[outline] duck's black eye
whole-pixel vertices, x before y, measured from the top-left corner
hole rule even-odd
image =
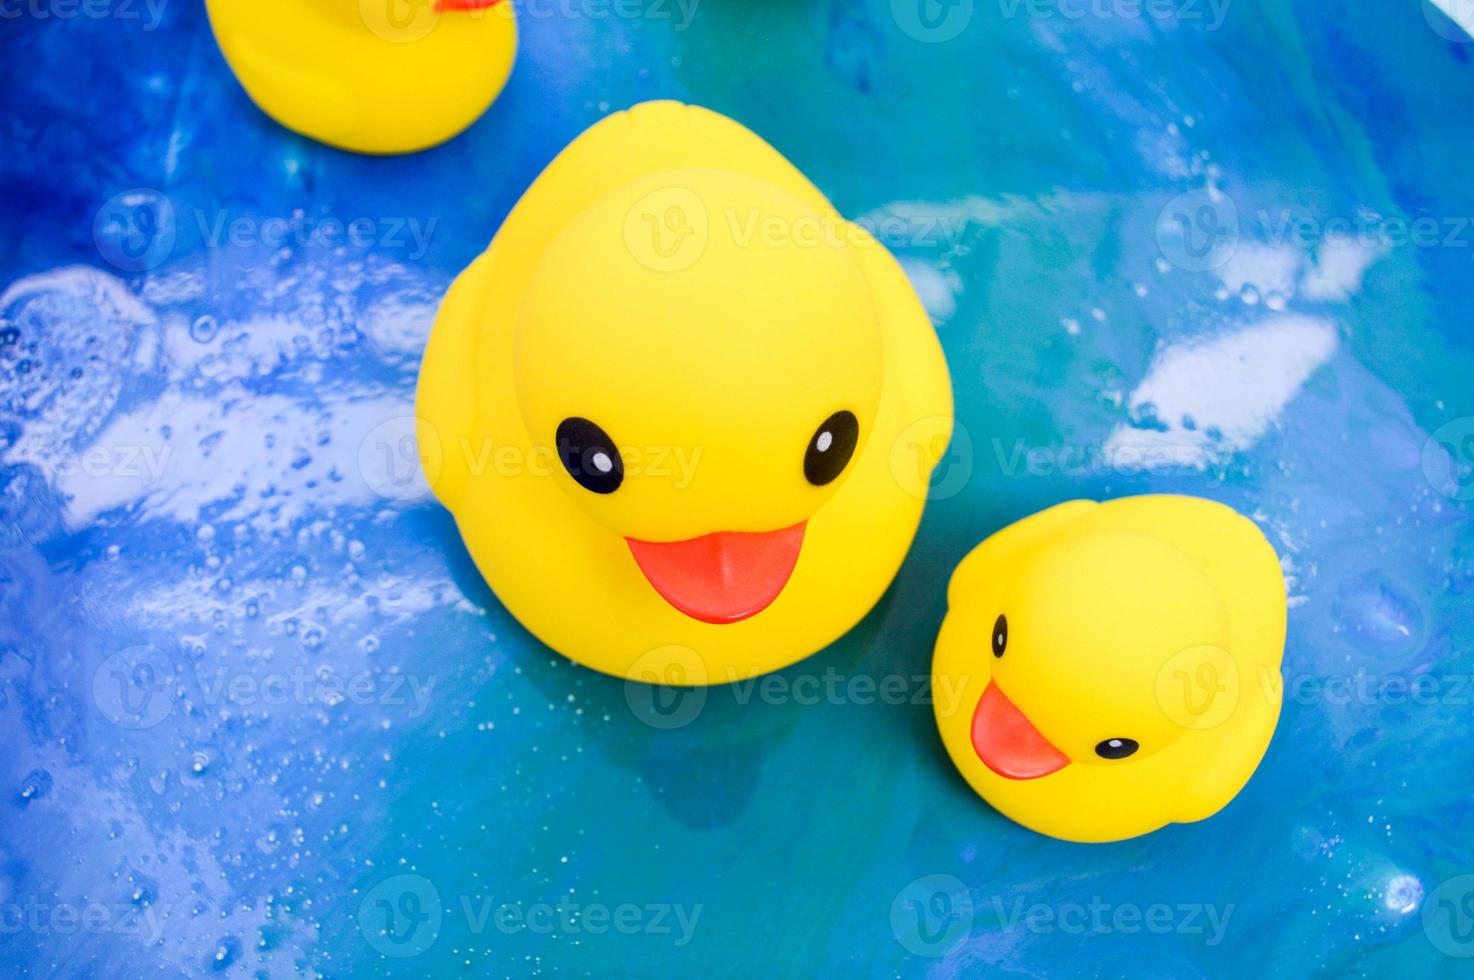
[[[622,459],[612,440],[600,427],[587,419],[572,417],[560,422],[556,435],[557,450],[561,463],[576,482],[589,491],[600,494],[612,494],[621,484],[624,473]]]
[[[833,414],[821,424],[809,442],[804,459],[804,475],[811,484],[818,486],[826,485],[838,477],[849,461],[856,447],[858,439],[858,421],[850,411],[842,410]]]
[[[991,641],[994,656],[1001,658],[1006,650],[1008,635],[1008,623],[1005,615],[1000,614],[994,624]]]
[[[1135,753],[1139,747],[1137,741],[1127,738],[1111,738],[1098,743],[1095,748],[1096,754],[1105,759],[1112,760],[1124,759]]]

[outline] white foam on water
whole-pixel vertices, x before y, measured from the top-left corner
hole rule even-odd
[[[1365,272],[1382,254],[1378,249],[1356,242],[1338,242],[1326,241],[1318,250],[1314,263],[1306,268],[1300,284],[1301,293],[1307,300],[1343,302],[1360,291]]]
[[[1185,341],[1167,346],[1157,353],[1144,379],[1129,396],[1128,403],[1134,412],[1150,405],[1166,430],[1119,424],[1107,438],[1103,454],[1116,465],[1155,468],[1177,465],[1206,467],[1226,453],[1249,449],[1273,425],[1310,376],[1336,353],[1340,345],[1335,326],[1324,319],[1288,314],[1268,318],[1244,329],[1203,340]],[[1183,423],[1191,418],[1192,429]]]
[[[944,271],[929,263],[909,258],[900,260],[900,265],[929,315],[936,321],[945,321],[955,312],[957,304],[957,294],[961,292],[962,284],[956,273],[949,270]]]
[[[1287,297],[1294,295],[1296,279],[1305,253],[1293,246],[1279,246],[1240,242],[1231,256],[1218,271],[1219,278],[1228,289],[1237,294],[1247,285],[1253,286],[1263,293],[1277,292]]]
[[[313,406],[285,396],[257,394],[233,383],[208,397],[172,390],[130,412],[117,416],[76,458],[48,460],[48,477],[67,499],[64,517],[69,528],[83,527],[107,511],[126,506],[141,508],[143,517],[195,523],[209,507],[214,519],[243,521],[264,529],[280,529],[300,518],[339,505],[393,504],[374,490],[375,475],[362,472],[363,448],[371,433],[391,420],[413,414],[409,399],[365,390],[326,391]],[[414,459],[398,461],[408,473]]]

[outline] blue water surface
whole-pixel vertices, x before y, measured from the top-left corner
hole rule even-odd
[[[526,0],[519,61],[504,95],[468,133],[433,151],[389,160],[339,153],[281,129],[254,108],[225,67],[198,3],[0,3],[0,825],[0,972],[7,976],[974,976],[1467,976],[1474,951],[1474,622],[1467,595],[1474,578],[1474,226],[1474,44],[1427,4],[1394,2],[903,0]],[[912,553],[885,599],[849,636],[767,682],[687,694],[633,689],[552,654],[509,617],[474,571],[449,516],[423,492],[407,427],[420,354],[440,296],[555,152],[604,113],[659,96],[703,104],[738,118],[786,153],[849,216],[869,222],[903,262],[935,322],[955,379],[958,428]],[[1217,817],[1116,845],[1062,844],[1009,823],[971,793],[941,751],[924,683],[950,568],[991,531],[1057,501],[1154,491],[1199,493],[1251,514],[1280,553],[1291,599],[1284,717],[1263,765],[1242,795]]]

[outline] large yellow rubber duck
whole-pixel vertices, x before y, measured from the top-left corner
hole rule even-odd
[[[517,34],[512,0],[206,0],[209,19],[224,56],[250,97],[262,110],[287,128],[340,148],[372,154],[406,153],[436,145],[458,134],[481,115],[504,87],[515,57]]]
[[[442,304],[425,354],[417,397],[420,449],[432,490],[453,513],[475,562],[505,607],[549,646],[590,667],[627,678],[693,686],[741,679],[792,663],[843,635],[878,600],[899,567],[919,523],[928,477],[950,435],[952,404],[947,370],[934,330],[899,265],[869,233],[839,217],[818,190],[773,148],[734,121],[702,108],[653,101],[603,119],[570,144],[528,189],[486,251],[458,277]]]
[[[1193,822],[1215,814],[1243,788],[1265,752],[1279,716],[1282,688],[1279,671],[1286,629],[1286,588],[1275,552],[1254,524],[1220,503],[1182,496],[1141,496],[1108,502],[1072,501],[1044,511],[995,533],[970,553],[954,574],[933,664],[934,708],[942,738],[955,764],[974,789],[1003,814],[1043,834],[1080,842],[1114,841],[1147,833],[1172,822]]]

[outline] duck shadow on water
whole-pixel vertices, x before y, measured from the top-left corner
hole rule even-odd
[[[448,514],[439,510],[423,530],[441,542],[452,578],[469,600],[488,611],[500,643],[517,652],[519,672],[554,704],[576,694],[585,722],[605,726],[599,737],[588,739],[585,745],[609,762],[640,777],[652,795],[676,819],[695,830],[722,827],[738,819],[752,798],[764,759],[814,710],[813,698],[796,696],[800,677],[851,676],[861,671],[866,652],[876,645],[896,591],[892,587],[859,623],[836,642],[784,670],[743,681],[697,688],[671,687],[626,681],[573,663],[538,640],[503,607],[479,573]]]

